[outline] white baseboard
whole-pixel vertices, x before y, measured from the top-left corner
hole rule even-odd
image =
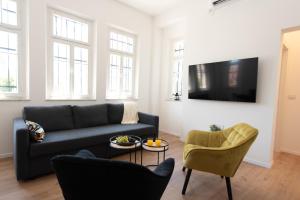
[[[280,152],[283,152],[295,155],[300,156],[300,152],[286,149],[282,148],[280,148]]]
[[[0,159],[7,158],[9,158],[13,156],[13,154],[11,153],[3,153],[5,154],[0,154]]]
[[[160,129],[159,132],[160,132],[172,135],[179,137],[182,135],[178,133],[176,133],[162,129]]]
[[[256,160],[246,157],[245,157],[243,161],[252,164],[266,168],[271,168],[273,164],[273,161],[269,162],[264,162]]]

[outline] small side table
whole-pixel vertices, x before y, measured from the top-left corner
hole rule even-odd
[[[166,152],[169,148],[169,144],[166,140],[162,139],[158,139],[161,140],[161,145],[157,147],[154,141],[152,146],[149,146],[147,143],[147,139],[146,139],[142,141],[141,156],[141,165],[143,161],[142,159],[143,157],[143,151],[156,152],[157,154],[157,164],[147,165],[147,167],[158,166],[160,162],[160,153],[163,153],[163,162],[165,159],[165,154]]]
[[[125,146],[118,144],[117,143],[116,138],[119,136],[115,136],[111,138],[110,139],[110,147],[115,149],[124,150],[133,150],[134,154],[134,163],[136,163],[137,151],[141,146],[141,138],[137,136],[135,136],[129,135],[131,136],[127,136],[130,138],[136,141],[135,142],[135,143],[131,145]],[[130,162],[132,162],[132,151],[129,152],[130,158]]]

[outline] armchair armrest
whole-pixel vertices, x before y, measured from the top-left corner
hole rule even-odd
[[[226,139],[223,133],[223,131],[210,132],[204,131],[193,130],[189,132],[186,139],[186,144],[192,144],[207,147],[219,147],[225,140]]]
[[[21,118],[16,118],[13,123],[13,149],[14,165],[17,179],[19,180],[23,179],[21,180],[27,179],[29,171],[29,163],[28,154],[30,143],[30,136],[29,136],[27,127],[23,119]]]
[[[76,154],[74,155],[77,156],[85,158],[96,158],[96,156],[91,152],[87,150],[81,150]]]
[[[158,137],[159,131],[159,117],[154,115],[144,113],[140,112],[138,112],[139,122],[146,124],[152,125],[155,126],[155,137]]]
[[[168,158],[168,159],[161,163],[154,171],[155,174],[157,175],[166,177],[171,175],[173,173],[175,162],[173,158]]]

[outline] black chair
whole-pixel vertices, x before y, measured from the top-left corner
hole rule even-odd
[[[110,200],[131,199],[136,200],[159,200],[163,194],[173,172],[174,166],[174,159],[170,158],[166,160],[162,163],[153,171],[143,166],[124,161],[117,161],[97,158],[90,152],[86,150],[81,150],[75,155],[62,155],[56,156],[51,160],[64,196],[66,200],[93,200],[97,199]]]

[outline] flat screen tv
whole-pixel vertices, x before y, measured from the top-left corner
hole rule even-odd
[[[250,58],[246,59],[243,59],[219,62],[202,64],[194,65],[189,65],[189,93],[188,95],[189,99],[218,100],[221,101],[255,102],[256,102],[257,79],[258,65],[258,58]]]

